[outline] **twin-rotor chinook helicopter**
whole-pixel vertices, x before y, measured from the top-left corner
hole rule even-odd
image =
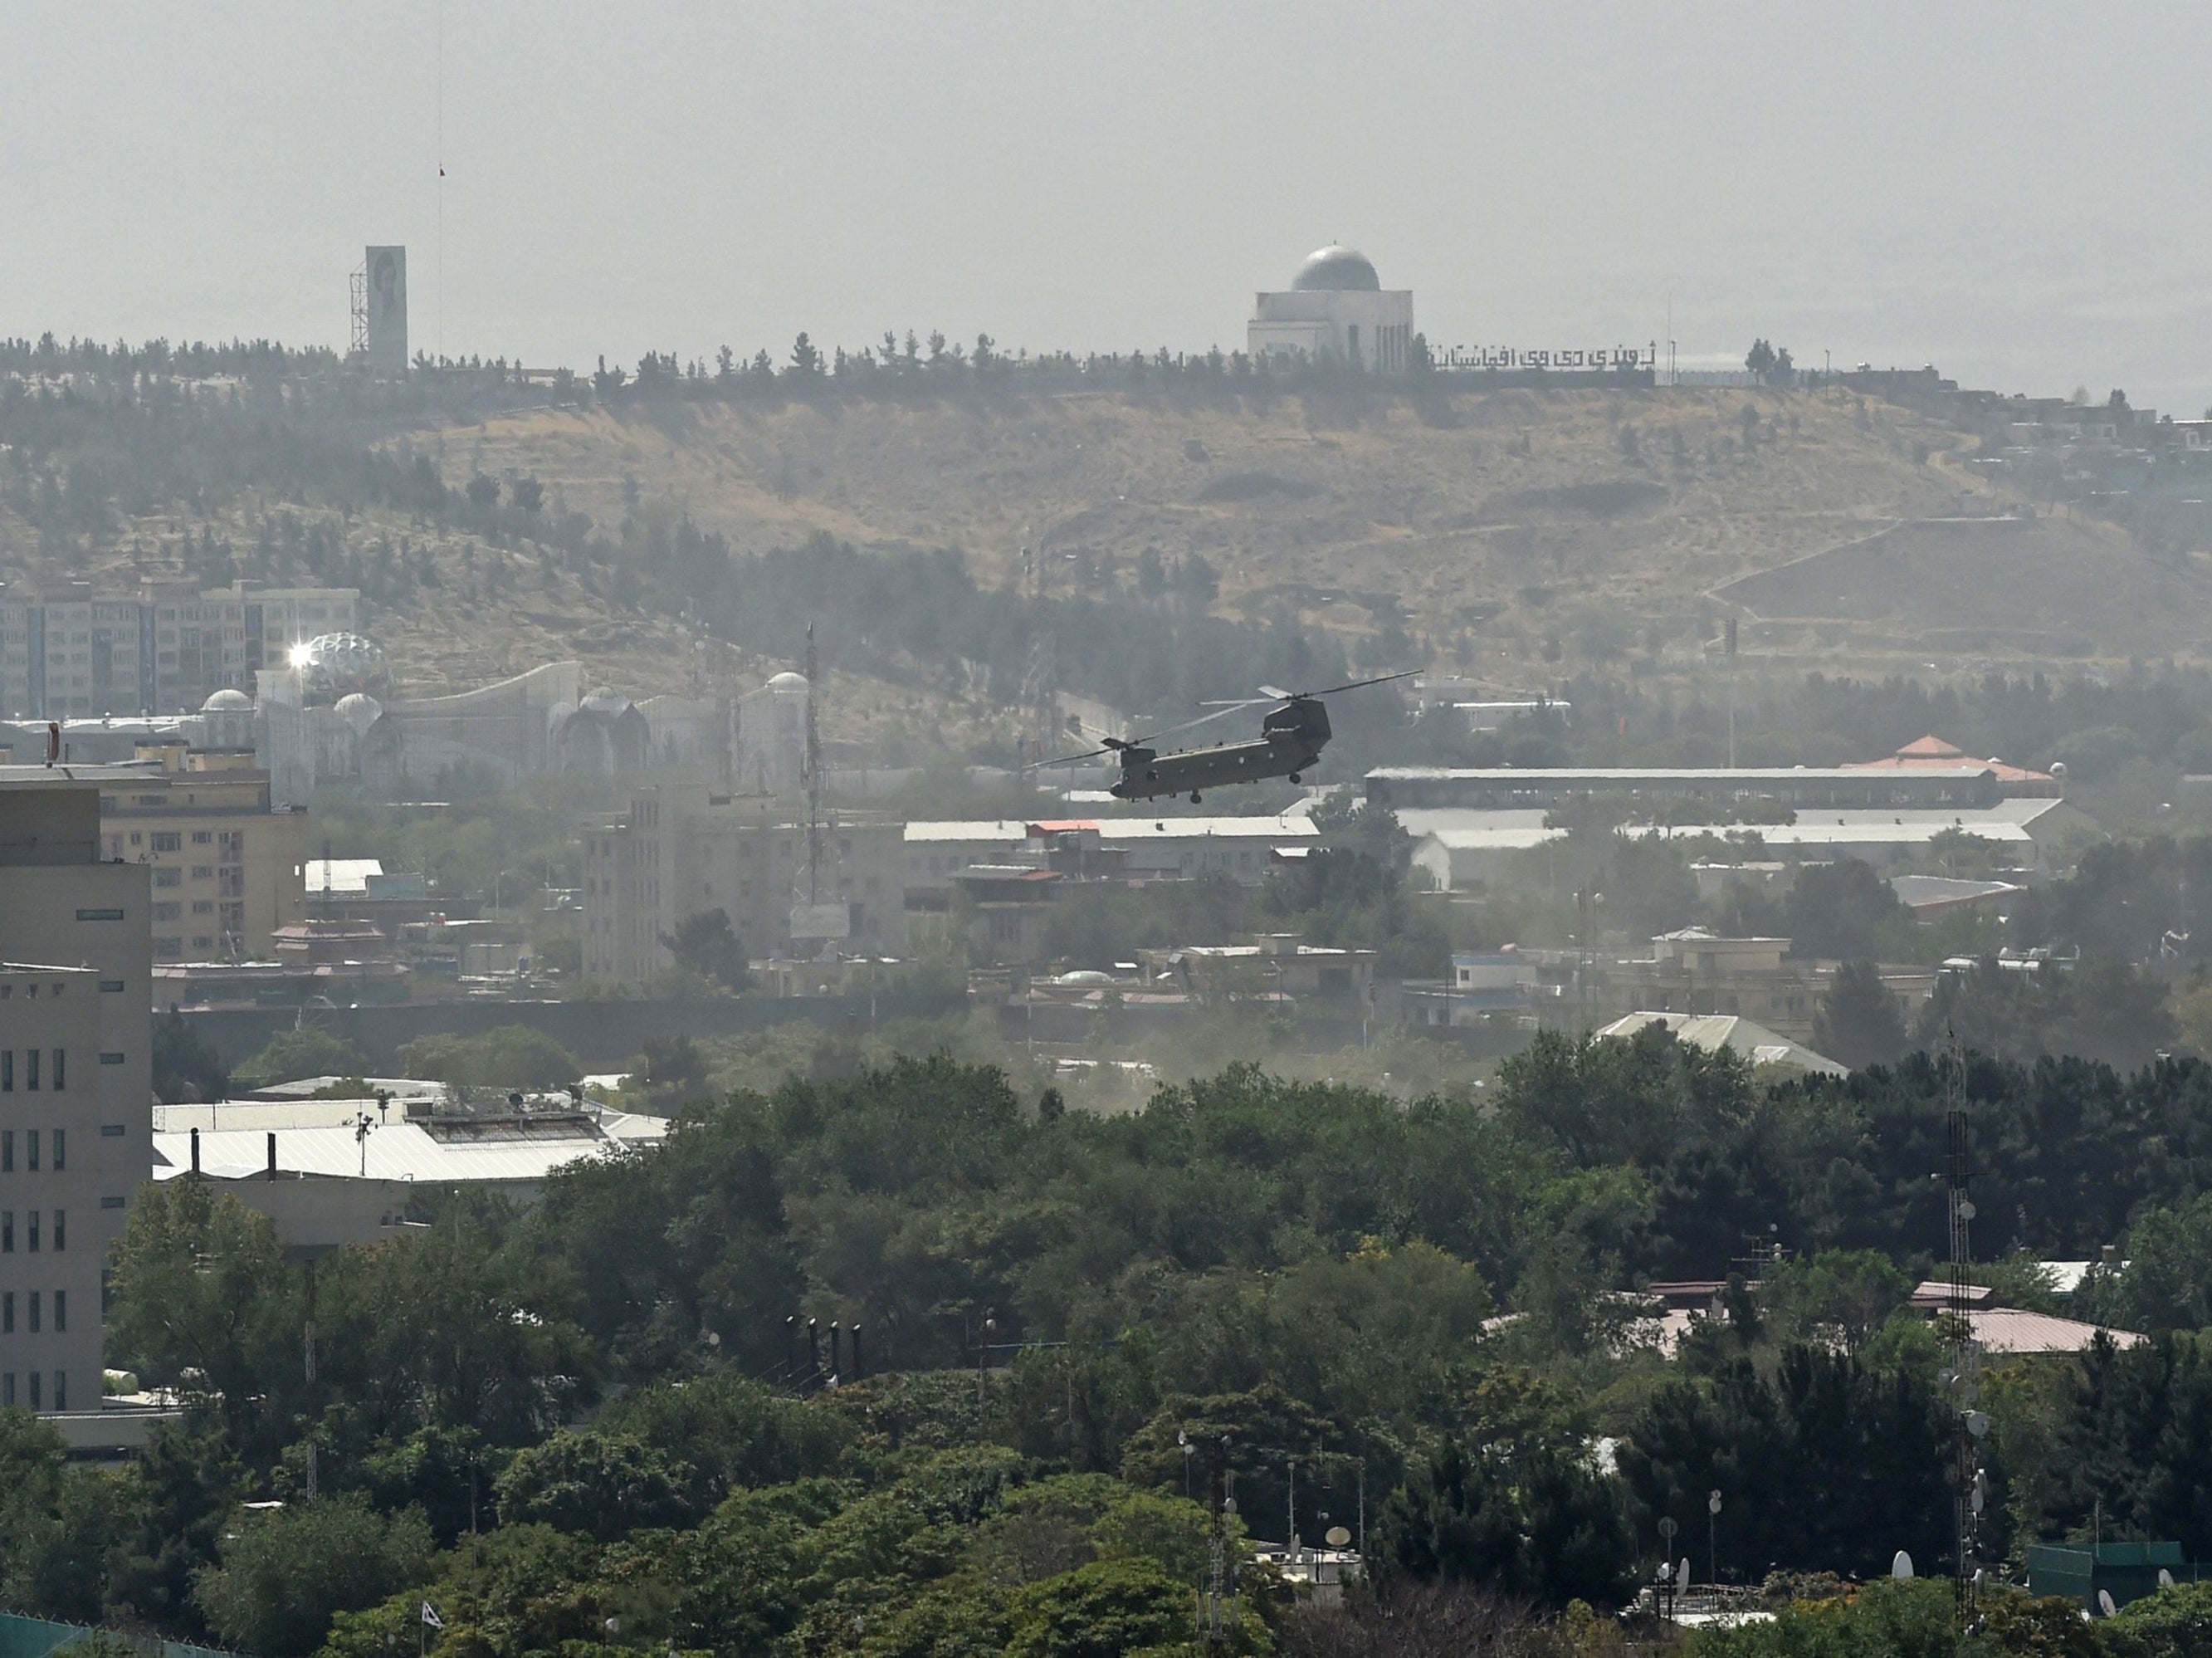
[[[1105,737],[1094,750],[1042,763],[1046,766],[1075,764],[1109,753],[1115,755],[1121,771],[1108,792],[1122,801],[1151,800],[1187,793],[1193,804],[1200,803],[1205,789],[1284,777],[1294,784],[1316,763],[1333,734],[1322,698],[1406,678],[1419,670],[1408,670],[1316,691],[1292,692],[1263,684],[1261,698],[1243,700],[1160,732],[1128,739]],[[1156,746],[1161,740],[1263,702],[1278,703],[1262,719],[1261,735],[1255,739],[1161,754]]]

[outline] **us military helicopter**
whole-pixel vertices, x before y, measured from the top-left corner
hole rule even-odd
[[[1234,703],[1213,713],[1155,734],[1127,739],[1104,737],[1095,749],[1043,763],[1047,766],[1073,764],[1110,753],[1116,757],[1121,774],[1108,791],[1117,799],[1146,801],[1187,793],[1193,804],[1201,803],[1204,789],[1284,777],[1294,784],[1316,763],[1333,735],[1323,698],[1410,677],[1416,670],[1408,670],[1316,691],[1291,692],[1261,685],[1261,698]],[[1256,739],[1163,753],[1155,747],[1161,740],[1230,714],[1270,702],[1276,704],[1262,718],[1261,734]]]

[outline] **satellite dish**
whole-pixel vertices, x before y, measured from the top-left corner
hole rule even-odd
[[[1891,1576],[1897,1581],[1911,1581],[1914,1576],[1913,1564],[1910,1554],[1902,1549],[1894,1555],[1891,1570]]]
[[[2174,1587],[2175,1580],[2168,1569],[2162,1567],[2159,1570],[2157,1580],[2158,1586],[2160,1589]]]
[[[1723,1496],[1721,1490],[1714,1490],[1709,1495],[1707,1505],[1709,1515],[1716,1516],[1723,1510]]]
[[[2118,1610],[2109,1589],[2100,1589],[2097,1593],[2097,1601],[2100,1612],[2106,1618],[2113,1617]]]
[[[1325,1540],[1331,1547],[1341,1549],[1349,1545],[1352,1540],[1351,1532],[1340,1526],[1335,1526],[1329,1528],[1325,1534]]]
[[[1671,1540],[1677,1533],[1679,1530],[1678,1523],[1670,1516],[1662,1516],[1658,1521],[1656,1529],[1663,1539]]]
[[[1678,1592],[1686,1591],[1690,1584],[1691,1577],[1691,1571],[1689,1557],[1686,1552],[1680,1564],[1676,1585]]]

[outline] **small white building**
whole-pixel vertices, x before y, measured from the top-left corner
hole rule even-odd
[[[1299,360],[1376,373],[1401,374],[1412,369],[1413,311],[1411,290],[1383,290],[1374,265],[1364,255],[1346,247],[1333,244],[1314,252],[1301,265],[1286,292],[1259,292],[1248,331],[1248,350],[1255,359]]]

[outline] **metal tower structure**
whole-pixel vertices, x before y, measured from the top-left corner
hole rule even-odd
[[[1039,763],[1053,753],[1061,737],[1058,728],[1056,643],[1046,613],[1046,562],[1042,537],[1038,545],[1021,549],[1023,581],[1037,620],[1037,630],[1030,644],[1020,694],[1023,711],[1022,746],[1027,763]]]
[[[366,262],[352,273],[349,277],[350,303],[350,323],[348,356],[349,361],[366,361],[368,347],[368,271]]]
[[[807,625],[804,672],[807,687],[805,727],[804,777],[807,806],[807,901],[810,905],[818,903],[820,867],[823,845],[821,752],[817,711],[819,692],[819,667],[812,622]]]
[[[1947,1154],[1943,1178],[1948,1190],[1949,1301],[1954,1324],[1954,1359],[1946,1379],[1954,1396],[1954,1608],[1960,1628],[1966,1629],[1972,1620],[1977,1596],[1978,1527],[1988,1487],[1980,1463],[1979,1441],[1989,1427],[1989,1417],[1978,1409],[1979,1350],[1971,1320],[1971,1222],[1977,1213],[1970,1195],[1972,1170],[1968,1118],[1963,1105],[1964,1061],[1954,1034],[1951,1046],[1950,1108],[1947,1113]]]

